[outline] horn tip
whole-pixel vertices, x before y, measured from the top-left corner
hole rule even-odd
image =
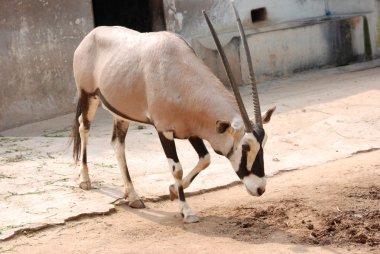
[[[239,15],[236,8],[235,3],[235,1],[234,0],[230,0],[231,5],[235,14],[236,18],[239,19]]]

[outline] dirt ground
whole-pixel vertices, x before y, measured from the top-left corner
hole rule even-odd
[[[183,224],[176,202],[164,201],[146,204],[147,208],[140,210],[131,209],[125,204],[121,204],[109,215],[85,217],[78,218],[63,225],[49,228],[35,232],[26,232],[10,240],[0,242],[0,252],[19,253],[119,253],[253,253],[380,253],[380,149],[365,153],[360,153],[348,158],[305,169],[282,173],[269,179],[266,192],[260,199],[249,196],[242,185],[194,196],[187,198],[191,206],[202,220],[195,224]]]

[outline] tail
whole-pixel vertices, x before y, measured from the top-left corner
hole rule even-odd
[[[81,147],[81,140],[79,130],[79,116],[80,116],[82,112],[80,103],[80,99],[78,99],[77,107],[76,109],[76,113],[72,129],[71,138],[72,143],[73,141],[73,158],[75,163],[77,163],[79,160],[80,153]]]

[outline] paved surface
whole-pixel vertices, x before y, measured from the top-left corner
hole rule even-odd
[[[77,187],[76,177],[78,169],[72,162],[68,138],[73,118],[73,114],[1,132],[0,155],[0,239],[5,239],[26,228],[44,227],[50,224],[58,224],[81,214],[105,213],[114,208],[113,202],[122,196],[122,182],[111,145],[109,144],[112,128],[112,117],[99,108],[90,136],[88,161],[94,189],[90,191],[83,191]],[[263,110],[277,104],[277,111],[266,130],[269,135],[265,159],[267,174],[272,175],[282,170],[292,170],[343,158],[362,151],[380,148],[380,61],[373,62],[317,71],[265,83],[258,86]],[[128,131],[126,153],[131,175],[137,191],[146,199],[159,199],[167,196],[169,186],[173,181],[155,129],[147,125],[142,130],[135,123]],[[212,165],[197,178],[187,192],[195,192],[223,186],[239,181],[226,159],[212,153]],[[197,155],[187,141],[178,141],[177,145],[179,156],[186,173],[197,163]],[[251,113],[249,88],[241,88],[245,102]]]

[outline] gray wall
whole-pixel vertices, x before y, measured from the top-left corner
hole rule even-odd
[[[33,122],[74,111],[74,98],[76,90],[72,72],[72,59],[74,50],[81,40],[93,27],[91,0],[67,0],[63,1],[51,0],[0,0],[0,130],[2,130],[29,122]]]

